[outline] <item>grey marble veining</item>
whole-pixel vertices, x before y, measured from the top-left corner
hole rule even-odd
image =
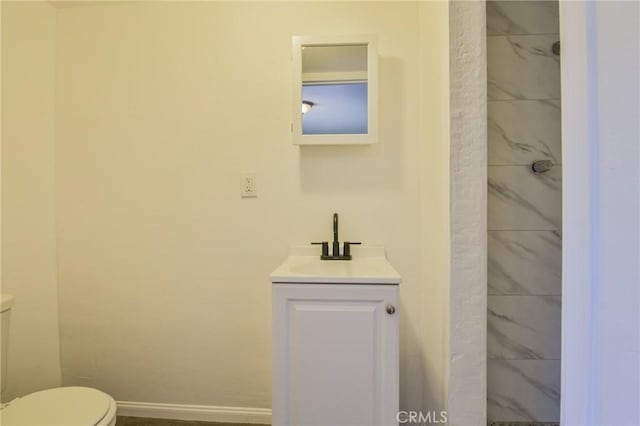
[[[536,160],[550,160],[555,164],[561,164],[561,117],[560,100],[514,100],[510,101],[488,101],[488,165],[519,165],[530,164]]]
[[[488,230],[561,230],[562,211],[561,206],[561,166],[556,166],[546,173],[538,174],[533,173],[529,166],[489,166],[488,171]]]
[[[559,39],[558,35],[524,35],[520,36],[487,36],[487,64],[488,100],[531,99],[560,99],[560,71],[559,56],[555,55],[551,50],[553,43]]]
[[[562,239],[560,231],[488,231],[488,295],[561,295]]]
[[[488,331],[487,350],[489,358],[498,359],[560,359],[561,327],[561,296],[488,296]]]
[[[487,25],[487,35],[520,34],[547,34],[559,32],[559,24],[558,1],[542,0],[544,1],[487,1],[486,5]]]
[[[490,1],[486,2],[487,24],[488,156],[488,223],[487,390],[487,417],[489,422],[559,422],[561,334],[562,182],[560,84],[560,57],[552,52],[552,46],[559,38],[558,1]],[[537,160],[550,160],[554,165],[550,171],[540,174],[531,172],[531,163]]]
[[[545,422],[558,421],[560,414],[560,360],[521,360],[517,361],[503,360],[488,360],[487,371],[487,415],[489,421],[538,421]]]

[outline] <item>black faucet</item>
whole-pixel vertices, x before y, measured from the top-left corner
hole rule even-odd
[[[352,245],[360,245],[362,242],[344,242],[344,246],[342,256],[340,253],[339,241],[338,232],[338,214],[334,212],[333,217],[333,232],[332,253],[333,254],[329,255],[328,241],[318,242],[313,242],[310,244],[317,245],[322,245],[322,249],[321,260],[351,260],[352,258],[350,250]]]
[[[332,251],[332,255],[333,257],[340,256],[338,231],[338,214],[334,212],[333,217],[333,236]]]

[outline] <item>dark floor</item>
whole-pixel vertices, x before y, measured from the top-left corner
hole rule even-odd
[[[162,419],[134,417],[118,416],[117,415],[116,426],[269,426],[267,425],[260,425],[240,423],[225,423],[211,422],[189,421]]]

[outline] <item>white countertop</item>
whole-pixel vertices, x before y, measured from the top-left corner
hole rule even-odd
[[[401,277],[388,261],[383,247],[352,246],[352,260],[320,260],[320,246],[293,247],[291,253],[287,259],[277,268],[270,275],[272,283],[301,283],[358,284],[375,284],[398,285],[401,281]]]

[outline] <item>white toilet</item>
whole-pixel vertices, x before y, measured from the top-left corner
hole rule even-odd
[[[33,393],[5,404],[0,411],[0,425],[5,426],[114,426],[116,422],[116,404],[112,397],[98,390],[84,387],[61,387]],[[9,323],[11,310],[14,305],[14,297],[2,293],[0,303],[2,335],[2,371],[1,386],[4,391],[6,379]]]

